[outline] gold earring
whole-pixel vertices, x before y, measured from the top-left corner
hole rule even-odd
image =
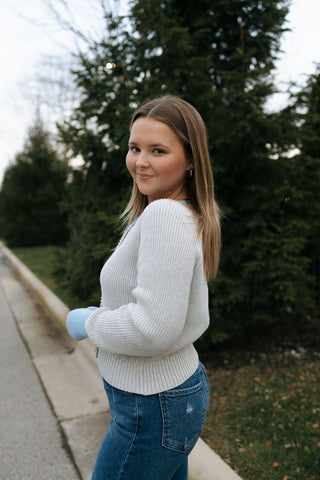
[[[193,170],[191,169],[187,171],[189,172],[189,178],[192,178],[193,174]]]

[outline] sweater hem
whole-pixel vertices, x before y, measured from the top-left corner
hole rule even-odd
[[[152,358],[148,357],[144,358],[116,355],[99,349],[98,364],[101,375],[111,386],[130,393],[134,393],[144,395],[150,395],[159,393],[176,387],[181,384],[194,374],[198,367],[199,363],[198,353],[192,344],[180,350],[165,356]]]

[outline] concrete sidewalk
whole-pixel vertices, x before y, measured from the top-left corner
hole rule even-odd
[[[33,374],[37,373],[57,423],[57,428],[61,430],[71,454],[75,467],[74,471],[79,473],[80,477],[74,477],[65,471],[61,476],[46,475],[24,476],[23,466],[20,467],[21,476],[3,476],[0,466],[0,478],[50,480],[60,480],[78,478],[90,480],[95,458],[104,435],[107,430],[110,419],[107,400],[96,364],[93,347],[89,340],[74,342],[69,336],[64,326],[68,308],[46,287],[0,242],[0,285],[3,291],[0,301],[3,310],[2,304],[7,305],[3,311],[7,323],[12,324],[16,323],[29,352],[29,369],[33,369]],[[200,439],[190,456],[189,480],[242,480],[233,470]],[[56,453],[53,461],[65,466],[65,460],[58,460]],[[34,463],[38,464],[42,462],[42,457],[34,458]],[[43,419],[37,415],[38,424],[42,425]],[[49,443],[49,439],[43,439],[43,443]],[[69,459],[69,467],[73,467],[72,463]]]

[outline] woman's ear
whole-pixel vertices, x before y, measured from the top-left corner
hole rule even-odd
[[[187,166],[187,170],[193,170],[194,169],[194,165],[192,161],[188,163]]]

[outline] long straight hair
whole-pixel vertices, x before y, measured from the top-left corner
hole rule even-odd
[[[202,236],[204,264],[204,270],[207,280],[214,279],[218,271],[221,241],[220,218],[220,211],[214,197],[214,184],[207,139],[206,127],[198,111],[187,102],[177,97],[169,95],[151,100],[136,110],[131,119],[130,128],[139,117],[148,117],[166,124],[177,136],[184,149],[187,160],[193,163],[194,167],[192,177],[186,171],[186,185],[188,197],[198,226],[198,234]],[[140,216],[148,203],[148,198],[140,192],[134,180],[131,198],[125,210],[121,216],[127,225]]]

